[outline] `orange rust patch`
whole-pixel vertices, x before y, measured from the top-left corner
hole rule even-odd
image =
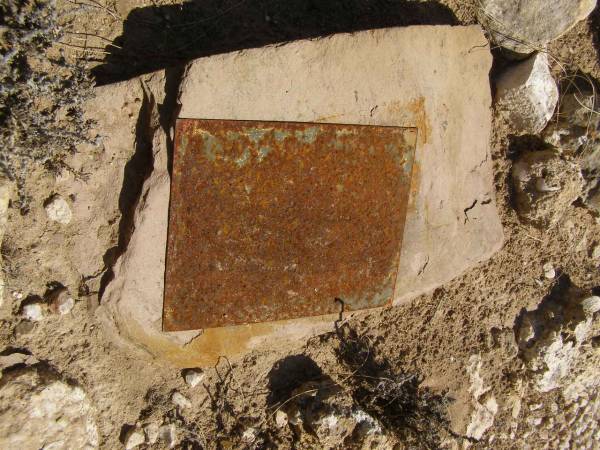
[[[416,130],[411,128],[333,124],[182,119],[177,122],[172,180],[163,312],[164,331],[175,331],[278,320],[335,313],[339,308],[334,299],[341,298],[349,310],[377,307],[390,303],[395,285],[414,156]]]

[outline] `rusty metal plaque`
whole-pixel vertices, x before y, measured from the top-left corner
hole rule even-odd
[[[392,300],[397,273],[416,142],[416,128],[305,123],[179,119],[176,126],[166,261],[163,324],[165,332],[262,322],[335,313],[341,309],[334,299],[340,298],[349,310],[384,306]]]

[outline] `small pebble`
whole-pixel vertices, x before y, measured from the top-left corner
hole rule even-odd
[[[256,439],[256,430],[253,428],[247,428],[242,435],[242,441],[248,444],[249,444],[253,443]]]
[[[581,301],[581,305],[585,315],[590,316],[599,311],[600,311],[600,296],[591,296],[586,298]]]
[[[280,410],[278,410],[275,416],[275,420],[277,427],[281,428],[285,427],[288,423],[288,416],[284,411]]]
[[[41,303],[30,303],[22,306],[22,313],[25,318],[31,321],[41,321],[44,317],[44,309]]]
[[[157,442],[159,435],[159,425],[156,423],[151,423],[144,426],[144,431],[147,443],[154,444]]]
[[[176,428],[174,424],[167,424],[169,425],[164,425],[159,428],[159,437],[162,442],[169,448],[173,448],[177,443],[177,432]]]
[[[14,331],[15,336],[19,337],[25,335],[29,334],[34,328],[34,323],[30,321],[24,320],[22,321],[16,325]]]
[[[180,393],[176,391],[172,395],[171,399],[174,404],[178,407],[182,409],[189,408],[191,408],[192,404],[191,404],[190,400]]]
[[[51,309],[54,313],[62,315],[67,314],[71,311],[75,304],[74,300],[69,294],[68,289],[62,289],[56,293],[51,301]]]
[[[126,450],[132,449],[136,447],[145,443],[145,436],[143,431],[137,428],[133,428],[128,431],[125,437],[124,442]]]
[[[592,259],[600,259],[600,244],[599,244],[595,246],[592,251]]]
[[[556,274],[555,270],[552,264],[551,263],[547,263],[543,265],[544,274],[545,278],[551,280],[555,278]]]
[[[198,385],[204,379],[205,375],[201,370],[197,369],[186,369],[183,374],[185,382],[192,388]]]
[[[53,221],[57,222],[64,225],[70,223],[72,217],[72,213],[69,205],[63,198],[58,195],[54,195],[48,200],[46,202],[44,207],[48,218]]]

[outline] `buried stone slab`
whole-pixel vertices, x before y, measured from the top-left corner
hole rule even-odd
[[[394,304],[405,302],[446,282],[496,252],[502,244],[502,229],[496,209],[489,144],[491,121],[491,96],[488,76],[492,60],[487,41],[480,27],[417,26],[341,34],[313,41],[299,41],[281,46],[255,49],[198,59],[187,67],[179,90],[180,118],[334,123],[418,128],[417,145],[397,279],[392,299]],[[167,134],[159,127],[152,138],[153,170],[145,182],[135,213],[135,228],[126,250],[114,266],[114,278],[107,286],[103,299],[102,314],[124,340],[139,346],[182,367],[191,367],[213,364],[220,354],[235,357],[255,349],[270,349],[275,341],[279,348],[301,346],[308,336],[330,330],[337,316],[325,316],[207,329],[186,334],[161,332],[170,175],[167,166]]]

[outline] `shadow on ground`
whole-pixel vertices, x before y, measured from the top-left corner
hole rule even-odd
[[[140,74],[178,65],[190,59],[222,53],[309,38],[316,38],[338,33],[395,26],[448,24],[455,25],[458,21],[450,9],[434,1],[386,0],[196,0],[185,4],[138,8],[131,11],[124,23],[123,34],[104,50],[108,52],[101,64],[93,70],[98,85],[127,79]]]

